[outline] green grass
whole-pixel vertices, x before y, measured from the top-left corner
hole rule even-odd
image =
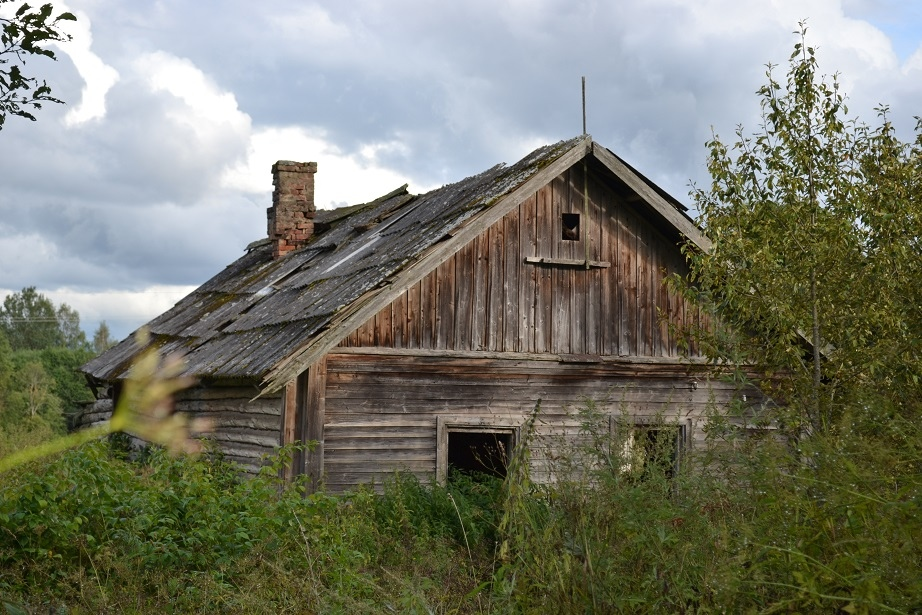
[[[611,458],[620,445],[587,424],[588,438],[557,461],[556,484],[539,486],[530,480],[525,445],[513,459],[507,480],[461,476],[445,487],[431,487],[401,474],[386,482],[381,495],[365,489],[340,497],[319,493],[304,497],[299,485],[280,485],[276,468],[285,461],[285,451],[256,479],[242,479],[235,467],[215,457],[173,458],[157,450],[134,462],[105,442],[96,442],[5,474],[0,493],[0,599],[26,613],[173,612],[385,613],[788,612],[906,613],[922,611],[922,438],[916,425],[895,418],[873,430],[844,428],[793,447],[773,439],[737,439],[731,430],[713,436],[714,447],[687,458],[677,476],[633,475]]]

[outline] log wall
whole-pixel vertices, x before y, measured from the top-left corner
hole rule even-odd
[[[429,482],[436,474],[438,416],[449,420],[482,421],[486,425],[521,425],[540,401],[532,453],[534,478],[548,480],[546,455],[560,446],[559,436],[566,436],[572,441],[581,433],[579,411],[591,399],[596,411],[606,416],[654,417],[658,420],[685,420],[692,447],[703,438],[702,422],[712,404],[724,404],[742,394],[724,382],[707,380],[701,367],[662,362],[606,362],[595,364],[565,364],[554,361],[426,355],[421,353],[372,351],[365,354],[358,350],[327,355],[326,366],[324,445],[324,481],[327,489],[336,492],[368,482],[381,483],[392,471],[408,471]]]
[[[250,473],[256,473],[262,465],[262,455],[272,454],[278,449],[281,433],[282,393],[253,400],[259,391],[254,385],[234,385],[222,384],[196,387],[178,393],[176,401],[176,411],[188,413],[191,417],[201,417],[215,420],[215,431],[208,436],[216,442],[226,459],[240,464]]]
[[[262,457],[275,452],[278,448],[283,432],[281,422],[284,404],[281,393],[252,400],[260,391],[254,384],[226,383],[212,383],[205,386],[197,386],[177,393],[174,404],[174,411],[188,414],[192,418],[200,417],[214,420],[215,430],[205,436],[217,443],[227,460],[239,463],[248,473],[256,473],[262,465]],[[113,411],[114,403],[112,399],[100,399],[86,406],[73,427],[80,429],[93,426],[110,419]],[[138,440],[139,446],[144,444]]]

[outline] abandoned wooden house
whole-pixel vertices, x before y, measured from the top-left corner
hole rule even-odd
[[[217,420],[213,437],[229,458],[255,470],[262,456],[289,442],[316,441],[316,448],[297,457],[291,470],[334,492],[381,480],[394,471],[410,471],[425,480],[443,480],[449,466],[471,469],[504,462],[490,451],[517,447],[524,422],[540,401],[537,435],[577,433],[577,410],[590,398],[603,416],[627,416],[639,426],[653,422],[672,425],[677,451],[700,442],[707,409],[741,395],[729,385],[710,378],[694,346],[684,353],[672,327],[702,317],[664,284],[664,277],[687,270],[678,246],[686,239],[705,250],[709,243],[678,202],[588,135],[536,150],[514,165],[503,165],[421,195],[409,194],[405,186],[366,204],[315,212],[313,194],[316,163],[280,162],[273,166],[274,196],[268,212],[268,237],[251,244],[239,259],[146,326],[161,352],[181,351],[199,384],[178,396],[175,409]],[[83,366],[95,391],[115,390],[140,350],[130,338]],[[540,449],[532,452],[533,475],[546,477]],[[111,411],[111,401],[100,400],[94,411]]]

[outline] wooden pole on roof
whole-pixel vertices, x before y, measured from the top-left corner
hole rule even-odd
[[[583,193],[584,219],[582,224],[583,230],[583,238],[585,257],[585,270],[590,269],[590,252],[588,230],[590,220],[589,215],[588,178],[588,171],[586,161],[584,157],[583,162]],[[586,104],[586,77],[582,75],[582,106],[583,136],[587,135]]]

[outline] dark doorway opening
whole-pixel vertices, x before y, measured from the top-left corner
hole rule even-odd
[[[509,457],[513,444],[513,433],[509,431],[505,432],[448,431],[448,462],[449,472],[482,473],[501,478],[506,476]]]

